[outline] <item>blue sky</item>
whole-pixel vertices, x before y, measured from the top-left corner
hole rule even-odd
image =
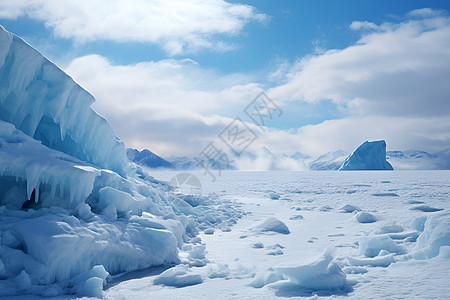
[[[29,1],[0,1],[0,23],[8,30],[20,36],[57,64],[97,98],[94,109],[107,118],[128,146],[151,149],[165,156],[197,153],[237,116],[243,115],[243,110],[263,89],[283,109],[283,116],[270,122],[270,127],[253,146],[257,149],[266,146],[275,152],[283,151],[289,154],[299,151],[314,155],[337,149],[351,150],[366,139],[386,139],[390,149],[422,149],[434,152],[450,147],[448,133],[448,95],[445,82],[449,82],[447,47],[450,5],[449,1],[371,1],[365,0],[329,1],[178,1],[105,1]]]

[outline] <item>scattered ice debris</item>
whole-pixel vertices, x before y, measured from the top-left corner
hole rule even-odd
[[[252,248],[259,249],[264,248],[264,244],[261,242],[255,242],[257,243],[253,243],[252,246],[251,244]]]
[[[208,228],[204,230],[204,233],[208,235],[210,235],[214,234],[214,228]]]
[[[318,208],[318,210],[322,212],[328,212],[333,210],[333,208],[328,205],[323,205]]]
[[[279,244],[276,244],[268,246],[265,248],[269,250],[267,253],[268,255],[272,255],[274,256],[278,255],[282,255],[285,253],[280,249],[284,249],[285,247]]]
[[[211,279],[216,278],[229,278],[230,276],[230,271],[227,264],[212,264],[208,266],[207,276]]]
[[[406,202],[409,204],[423,204],[424,202],[423,201],[415,200],[410,200]]]
[[[402,226],[395,224],[386,224],[388,225],[384,225],[378,228],[375,233],[378,234],[394,233],[398,233],[404,231],[404,229]]]
[[[372,223],[377,221],[377,217],[376,217],[372,214],[367,212],[361,211],[360,211],[352,218],[356,219],[359,223]]]
[[[431,207],[427,205],[420,205],[409,208],[412,210],[418,210],[424,212],[434,212],[440,211],[444,210],[440,208]]]
[[[273,217],[269,217],[253,228],[253,230],[254,230],[258,232],[274,232],[284,234],[289,234],[290,232],[289,228],[287,227],[285,223]]]
[[[352,291],[352,286],[354,283],[347,280],[346,275],[334,260],[331,251],[327,251],[321,258],[311,263],[293,267],[278,267],[274,268],[279,277],[284,279],[267,285],[271,288],[276,289],[280,292],[297,291],[301,296],[305,291],[312,292],[310,291],[333,293],[347,293]]]
[[[13,281],[20,290],[25,291],[31,287],[31,280],[29,274],[24,270],[22,270],[19,275],[16,276],[13,280]]]
[[[440,212],[435,214],[429,215],[425,223],[424,230],[420,235],[417,240],[415,257],[419,259],[428,259],[438,256],[442,247],[450,246],[450,212],[444,211],[446,212]]]
[[[154,279],[154,284],[158,285],[162,285],[178,287],[183,287],[202,283],[203,281],[201,275],[194,273],[191,268],[185,265],[178,265],[166,270],[159,275]]]
[[[359,240],[360,254],[369,257],[376,257],[383,250],[387,251],[390,253],[394,253],[398,255],[407,253],[406,247],[398,244],[393,240],[389,237],[384,235],[376,235],[378,236],[364,237]]]
[[[361,210],[358,206],[349,204],[347,204],[345,205],[340,208],[339,207],[339,212],[347,213],[351,213],[355,211],[361,211]]]
[[[339,237],[344,236],[346,235],[342,233],[338,233],[336,234],[328,234],[328,237]]]
[[[343,272],[347,274],[363,274],[368,272],[368,270],[362,267],[352,266],[348,266],[343,268]]]
[[[74,290],[77,294],[90,297],[94,297],[101,298],[104,284],[106,284],[106,279],[109,274],[102,265],[95,266],[89,271],[76,276],[70,280],[70,284],[74,286]]]
[[[299,214],[298,214],[296,215],[294,215],[289,218],[291,220],[301,220],[305,218],[301,215]]]
[[[277,256],[278,255],[282,255],[285,253],[280,249],[273,249],[275,250],[271,250],[267,252],[267,255]]]
[[[416,231],[411,231],[407,232],[391,233],[387,234],[391,239],[396,240],[401,240],[404,242],[416,242],[417,239],[420,234],[420,232]]]
[[[275,200],[279,200],[281,196],[281,194],[274,192],[269,192],[269,194],[268,194],[270,199]]]
[[[396,197],[400,196],[396,193],[390,192],[387,192],[383,193],[374,193],[371,195],[378,197]]]
[[[383,267],[387,267],[391,264],[396,262],[395,257],[394,259],[394,254],[383,255],[381,255],[386,253],[384,252],[379,255],[375,257],[371,258],[363,258],[347,257],[347,259],[352,266],[364,266]]]
[[[422,216],[415,218],[411,223],[411,227],[415,230],[420,231],[418,232],[423,232],[424,230],[425,224],[427,220],[427,216]]]
[[[264,275],[260,275],[256,276],[254,280],[249,285],[255,288],[261,288],[268,284],[278,281],[283,279],[283,276],[281,276],[271,268],[271,270]]]
[[[205,257],[205,252],[206,246],[204,245],[194,245],[189,249],[188,256],[189,264],[190,266],[201,267],[206,265],[207,261]]]

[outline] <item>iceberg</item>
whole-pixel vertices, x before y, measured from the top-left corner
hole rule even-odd
[[[379,141],[371,141],[373,142],[366,141],[357,148],[352,154],[347,157],[342,165],[338,170],[394,170],[390,163],[386,161],[386,143],[383,139]]]

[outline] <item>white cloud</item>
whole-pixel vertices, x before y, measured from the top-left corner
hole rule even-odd
[[[351,23],[350,28],[353,30],[370,29],[375,30],[379,29],[379,26],[371,22],[365,21],[363,22],[359,21],[355,21]]]
[[[381,24],[383,30],[363,35],[356,44],[340,50],[330,50],[321,55],[309,56],[296,63],[286,75],[285,83],[270,90],[270,96],[281,101],[292,101],[296,100],[314,102],[329,99],[350,109],[354,113],[363,115],[374,114],[404,116],[430,116],[450,114],[450,102],[448,98],[450,91],[450,38],[450,20],[446,17],[437,17],[421,20],[409,20],[399,24]]]
[[[260,86],[252,81],[253,77],[242,74],[222,75],[212,70],[202,69],[195,61],[170,59],[153,62],[144,62],[133,65],[114,65],[105,58],[98,55],[90,55],[74,59],[65,70],[69,74],[82,86],[94,95],[97,101],[92,107],[106,118],[116,130],[119,137],[125,141],[128,146],[143,148],[147,147],[168,155],[184,153],[191,155],[198,153],[207,142],[217,136],[233,119],[218,116],[217,113],[234,117],[241,112],[245,107],[261,90]]]
[[[330,99],[341,106],[349,116],[338,120],[329,120],[316,125],[310,125],[288,131],[268,129],[248,149],[257,153],[262,146],[266,146],[274,153],[285,153],[290,155],[297,151],[316,156],[332,150],[342,149],[350,152],[365,140],[385,139],[390,150],[418,149],[434,152],[450,147],[450,85],[450,23],[448,18],[440,16],[416,20],[410,20],[397,24],[381,24],[376,32],[364,34],[357,43],[341,50],[330,50],[307,57],[288,67],[284,61],[268,79],[284,82],[268,91],[270,96],[288,112],[291,101],[317,102]],[[92,55],[75,59],[66,70],[72,76],[98,98],[94,107],[110,121],[120,137],[130,146],[151,149],[164,156],[185,154],[196,155],[226,127],[235,115],[239,113],[258,93],[262,86],[251,76],[243,74],[224,75],[212,70],[205,70],[194,61],[173,59],[122,66],[114,65],[101,56]],[[258,167],[265,168],[271,161],[258,159]]]
[[[172,55],[180,54],[187,51],[196,51],[200,49],[207,48],[223,51],[231,50],[234,46],[214,37],[218,35],[232,36],[238,34],[246,24],[252,21],[263,22],[268,20],[267,16],[257,12],[254,7],[242,4],[234,4],[221,0],[131,0],[127,1],[113,0],[15,0],[13,1],[0,1],[0,17],[4,18],[15,19],[21,16],[27,16],[34,19],[44,21],[46,26],[54,30],[55,35],[65,38],[72,38],[79,42],[83,42],[95,40],[109,40],[121,42],[127,42],[132,41],[154,43],[159,45]]]
[[[441,15],[442,13],[441,11],[429,8],[423,8],[421,9],[417,9],[413,10],[408,13],[408,16],[413,17],[433,17]]]

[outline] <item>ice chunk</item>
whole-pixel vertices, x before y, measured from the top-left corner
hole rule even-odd
[[[390,163],[386,161],[386,144],[384,140],[374,141],[372,142],[366,141],[362,144],[349,156],[347,158],[339,169],[340,170],[393,170],[393,169]]]
[[[290,232],[289,228],[287,227],[285,223],[273,217],[269,217],[253,228],[253,230],[260,232],[274,232],[284,234],[289,234]]]
[[[26,271],[22,269],[21,273],[14,278],[14,282],[20,290],[26,290],[30,288],[31,286],[31,281],[30,277]]]
[[[402,226],[395,224],[387,224],[382,226],[375,232],[378,234],[395,233],[399,233],[403,231],[404,230]]]
[[[270,199],[275,200],[276,200],[280,199],[281,195],[279,193],[273,192],[269,192],[269,194],[268,194]]]
[[[422,216],[414,219],[411,224],[411,227],[416,230],[420,232],[422,232],[424,231],[425,223],[427,219],[427,216]]]
[[[165,271],[159,275],[154,279],[154,284],[159,285],[159,284],[169,286],[179,287],[183,287],[202,283],[203,281],[201,275],[197,274],[193,274],[189,267],[185,265],[179,265]]]
[[[349,213],[351,213],[355,211],[361,211],[361,209],[357,206],[349,204],[347,204],[345,205],[340,208],[339,209],[340,212]]]
[[[333,257],[331,251],[327,251],[323,256],[316,261],[309,264],[293,267],[280,267],[274,268],[279,275],[287,279],[287,281],[278,281],[268,286],[282,290],[294,287],[300,288],[313,291],[336,291],[347,292],[351,290],[351,283],[346,278],[345,274],[336,262],[333,261]]]
[[[387,267],[391,264],[396,262],[395,257],[394,259],[394,254],[389,254],[391,255],[380,255],[373,258],[361,258],[347,257],[347,259],[351,265],[356,266],[364,266],[383,267]]]
[[[215,264],[211,266],[209,266],[208,271],[208,278],[228,278],[230,275],[230,271],[227,265],[219,264]]]
[[[366,212],[360,211],[352,218],[356,219],[359,223],[372,223],[377,221],[377,219],[373,214]]]
[[[343,272],[347,274],[363,274],[368,272],[367,269],[360,267],[353,266],[343,267]]]
[[[450,246],[450,212],[441,212],[428,216],[423,231],[420,235],[417,240],[415,257],[419,259],[426,259],[432,258],[438,255],[441,247],[446,246]]]
[[[401,254],[405,254],[407,251],[405,247],[396,243],[396,242],[389,237],[384,235],[382,236],[378,236],[366,237],[359,239],[360,254],[364,255],[368,257],[374,257],[379,254],[381,250],[385,250],[390,253]]]
[[[261,242],[257,242],[255,243],[254,243],[251,245],[253,249],[254,248],[259,249],[264,248],[264,244]]]

